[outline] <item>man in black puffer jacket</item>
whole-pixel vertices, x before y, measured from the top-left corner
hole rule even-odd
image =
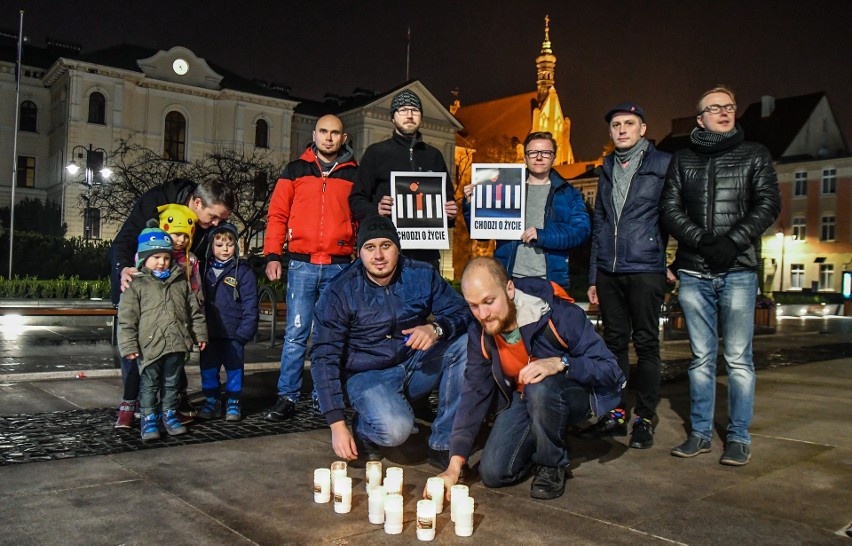
[[[711,451],[718,343],[717,324],[721,324],[728,379],[729,422],[721,464],[739,466],[747,464],[751,456],[749,428],[753,412],[755,378],[752,355],[754,304],[758,283],[756,272],[760,257],[760,236],[773,224],[780,211],[781,201],[776,175],[769,152],[763,145],[744,141],[743,129],[735,123],[736,104],[734,92],[722,86],[706,91],[698,102],[697,128],[692,131],[690,148],[677,151],[669,167],[661,201],[661,217],[664,228],[680,242],[676,258],[680,281],[679,299],[687,326],[693,355],[689,371],[691,406],[691,436],[671,451],[673,456],[690,457]]]

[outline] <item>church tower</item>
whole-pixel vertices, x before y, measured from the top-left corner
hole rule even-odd
[[[541,106],[547,97],[549,89],[554,86],[554,80],[556,57],[552,51],[549,35],[549,16],[545,16],[545,36],[539,56],[536,58],[537,76],[538,105]]]
[[[554,165],[562,165],[573,164],[575,160],[570,142],[570,118],[564,115],[554,84],[556,57],[553,53],[549,33],[549,16],[545,16],[545,35],[540,54],[536,59],[537,75],[537,98],[533,108],[531,128],[532,131],[546,131],[552,134],[557,144],[557,156]]]

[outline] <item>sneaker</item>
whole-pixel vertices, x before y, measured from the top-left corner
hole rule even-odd
[[[653,447],[653,426],[651,420],[637,416],[634,421],[632,429],[632,432],[629,443],[629,448],[646,449]]]
[[[446,470],[449,466],[450,458],[450,454],[448,450],[436,450],[430,447],[428,450],[427,462],[432,466],[442,471]]]
[[[118,409],[117,418],[114,428],[119,429],[127,429],[132,428],[137,402],[134,399],[133,401],[123,400]]]
[[[563,495],[567,479],[571,477],[570,469],[566,467],[562,468],[543,466],[539,466],[531,485],[531,491],[530,495],[532,498],[548,500],[557,498]]]
[[[177,415],[177,410],[167,410],[162,415],[162,423],[167,433],[172,436],[184,434],[189,431],[180,421]]]
[[[205,404],[198,413],[197,417],[207,420],[222,417],[222,404],[218,397],[209,396],[205,398]]]
[[[726,446],[723,454],[720,460],[720,464],[731,466],[745,466],[749,461],[751,456],[750,451],[750,446],[741,442],[735,441],[729,441]]]
[[[371,461],[381,461],[382,459],[381,450],[379,446],[368,440],[361,437],[360,434],[354,433],[354,437],[356,448],[358,452],[358,458],[354,460],[349,461],[349,466],[356,468],[361,468],[366,466],[366,462]]]
[[[296,405],[294,401],[284,396],[279,396],[274,406],[263,415],[264,419],[272,421],[282,421],[294,415],[296,410]]]
[[[685,442],[671,450],[671,455],[674,456],[684,458],[688,458],[696,456],[702,453],[707,453],[711,451],[711,442],[691,434]]]
[[[226,405],[225,420],[232,422],[241,421],[241,405],[239,399],[228,399]]]
[[[616,408],[600,418],[596,423],[579,432],[579,437],[587,439],[594,439],[609,436],[627,436],[626,412],[620,408]]]
[[[157,423],[158,422],[156,413],[142,417],[140,425],[141,437],[143,441],[152,440],[160,439],[160,434]]]

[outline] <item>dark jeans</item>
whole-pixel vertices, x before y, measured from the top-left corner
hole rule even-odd
[[[140,385],[140,377],[139,368],[137,360],[132,360],[122,357],[120,360],[121,365],[123,386],[123,400],[133,401],[139,399]],[[186,392],[188,388],[188,381],[186,375],[185,368],[181,366],[181,369],[178,386],[178,393]]]
[[[176,409],[177,403],[179,378],[186,360],[186,352],[168,353],[160,358],[145,365],[140,372],[141,381],[139,394],[140,408],[140,413],[144,416]]]
[[[589,390],[562,374],[555,374],[538,383],[525,385],[523,395],[514,391],[510,407],[498,414],[483,451],[479,468],[479,473],[483,483],[488,487],[499,487],[511,485],[525,479],[532,466],[565,467],[570,462],[565,433],[567,427],[585,420],[590,415]]]
[[[597,292],[604,329],[603,340],[616,357],[625,378],[629,378],[630,366],[628,348],[631,332],[635,351],[638,358],[637,370],[633,383],[637,396],[635,414],[641,418],[653,419],[659,399],[660,369],[659,320],[664,297],[665,275],[661,273],[635,273],[613,274],[598,270],[597,275]]]

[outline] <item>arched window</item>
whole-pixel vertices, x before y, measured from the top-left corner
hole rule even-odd
[[[37,128],[38,108],[34,102],[27,100],[21,103],[20,109],[19,131],[37,132]]]
[[[171,111],[165,116],[164,141],[164,149],[163,154],[165,159],[176,161],[185,161],[186,129],[186,119],[182,114],[176,111]]]
[[[90,123],[104,125],[106,122],[105,116],[106,104],[106,100],[103,94],[99,92],[93,92],[89,97],[88,122]]]
[[[269,147],[268,143],[269,129],[268,123],[264,119],[259,119],[256,123],[255,146],[258,148],[267,148]]]

